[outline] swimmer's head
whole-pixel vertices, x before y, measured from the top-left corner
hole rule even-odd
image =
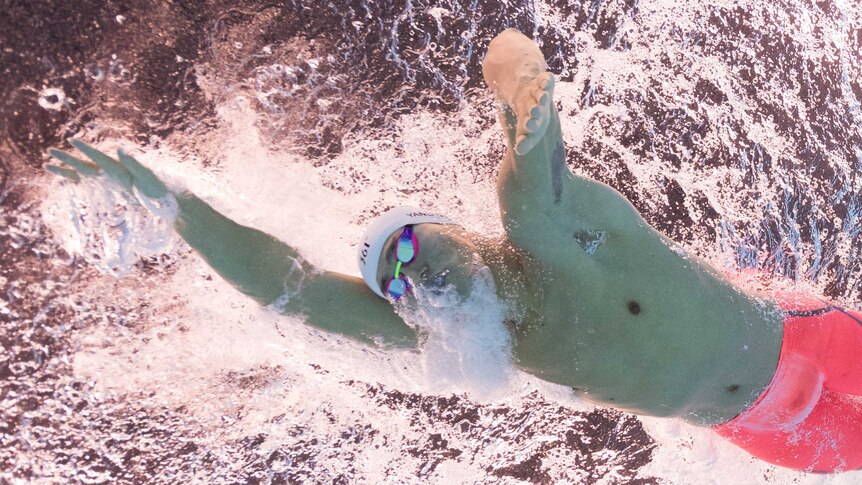
[[[398,207],[387,212],[370,226],[359,248],[359,262],[361,273],[367,285],[379,296],[386,298],[385,287],[388,280],[393,277],[398,263],[395,253],[395,248],[405,226],[411,226],[419,249],[410,263],[400,267],[399,273],[420,289],[432,292],[447,290],[465,294],[469,291],[476,252],[472,242],[463,228],[447,217],[423,211],[414,207]]]

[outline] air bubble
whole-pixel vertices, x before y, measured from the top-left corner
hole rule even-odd
[[[59,111],[65,106],[66,100],[64,91],[60,88],[45,88],[39,93],[38,105],[45,109]]]

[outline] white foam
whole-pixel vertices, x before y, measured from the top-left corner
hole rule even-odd
[[[176,216],[176,202],[171,195],[158,200],[127,192],[103,174],[98,177],[85,177],[77,184],[67,181],[53,180],[57,190],[49,191],[43,205],[43,214],[71,255],[79,257],[101,270],[117,275],[125,275],[142,258],[147,258],[171,251],[178,239],[173,232],[173,222]]]
[[[430,392],[438,394],[468,392],[472,398],[485,401],[510,393],[509,383],[513,369],[511,359],[510,336],[504,324],[507,310],[497,296],[492,276],[487,268],[483,268],[476,273],[471,292],[467,300],[461,301],[452,285],[440,290],[430,291],[417,287],[416,296],[419,303],[418,308],[399,312],[406,322],[417,329],[423,338],[421,355],[425,379],[425,386]]]

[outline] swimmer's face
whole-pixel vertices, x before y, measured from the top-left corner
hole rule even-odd
[[[454,225],[426,224],[413,225],[413,231],[418,243],[418,251],[414,260],[407,265],[402,265],[400,274],[407,277],[414,288],[405,296],[409,300],[415,299],[415,292],[440,290],[452,284],[462,299],[469,296],[473,277],[477,270],[475,262],[477,258],[476,248],[468,234],[462,227]],[[385,243],[377,274],[378,280],[384,292],[388,281],[393,276],[397,262],[394,250],[403,228],[394,232]]]

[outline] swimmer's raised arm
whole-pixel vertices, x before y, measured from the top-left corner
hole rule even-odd
[[[150,170],[120,150],[117,159],[112,158],[78,140],[71,143],[96,164],[86,162],[60,150],[51,150],[50,154],[66,166],[48,166],[48,170],[76,182],[82,177],[97,176],[102,172],[130,193],[134,187],[144,196],[152,199],[175,198],[178,212],[173,228],[216,272],[240,291],[264,305],[272,305],[284,314],[303,316],[305,321],[313,326],[367,343],[381,343],[402,346],[416,345],[416,334],[400,318],[389,304],[375,295],[360,278],[318,270],[303,260],[296,250],[270,235],[256,229],[241,225],[221,214],[191,192],[172,193]]]
[[[568,169],[558,110],[553,100],[555,84],[553,75],[547,71],[544,59],[536,44],[515,29],[507,29],[492,40],[483,63],[483,77],[500,102],[500,121],[509,146],[498,177],[498,194],[504,224],[510,237],[529,247],[533,246],[532,238],[544,238],[548,221],[572,220],[574,224],[566,224],[564,228],[567,232],[610,230],[621,232],[639,230],[642,220],[632,205],[618,192],[605,184],[575,175]]]

